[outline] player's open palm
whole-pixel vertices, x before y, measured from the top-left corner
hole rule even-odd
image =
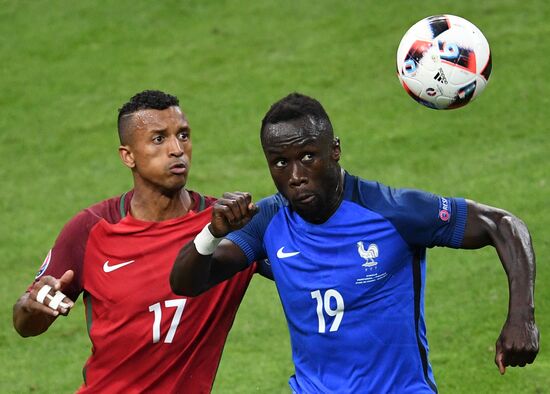
[[[522,367],[533,362],[539,350],[539,331],[534,321],[527,321],[523,320],[516,322],[510,321],[509,318],[506,322],[496,343],[496,352],[495,361],[501,374],[504,374],[506,366],[518,366]]]
[[[67,315],[74,304],[66,295],[61,291],[68,286],[75,276],[73,270],[68,270],[58,279],[48,275],[40,278],[33,286],[30,292],[26,307],[30,310],[37,312],[41,312],[52,316],[63,315]]]
[[[217,201],[213,208],[212,218],[210,230],[215,237],[222,237],[233,231],[238,230],[248,223],[258,210],[257,206],[252,201],[252,197],[250,193],[242,192],[235,192],[231,193],[224,193],[222,198]]]

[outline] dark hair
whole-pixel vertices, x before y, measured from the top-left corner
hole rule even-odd
[[[117,122],[119,137],[122,144],[125,139],[124,132],[122,125],[122,120],[125,115],[131,114],[140,110],[147,109],[163,110],[173,106],[179,106],[179,101],[177,97],[171,95],[158,90],[146,90],[136,94],[126,103],[119,109]]]
[[[332,133],[332,126],[329,118],[326,112],[320,102],[313,98],[296,92],[294,92],[281,99],[272,105],[262,120],[261,133],[263,134],[266,125],[298,119],[306,117],[310,117],[325,128],[328,132]]]

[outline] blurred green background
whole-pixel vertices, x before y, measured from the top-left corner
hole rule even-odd
[[[271,103],[294,90],[319,98],[330,115],[343,149],[342,165],[352,173],[398,187],[414,187],[450,196],[463,196],[507,209],[521,217],[530,227],[538,259],[536,303],[542,342],[538,361],[524,369],[514,368],[501,377],[493,362],[495,342],[507,313],[507,280],[493,249],[468,251],[430,250],[426,300],[426,313],[431,360],[441,393],[550,393],[550,360],[544,338],[550,329],[548,272],[550,179],[549,83],[546,72],[549,49],[550,7],[544,0],[428,1],[204,1],[1,1],[0,6],[0,254],[0,295],[0,393],[70,393],[81,385],[81,369],[90,351],[81,300],[68,318],[58,321],[44,336],[21,339],[11,325],[11,306],[29,284],[64,223],[82,208],[132,188],[131,175],[117,158],[116,111],[133,94],[144,89],[162,89],[178,96],[193,128],[194,155],[189,188],[217,196],[225,191],[248,190],[258,199],[274,192],[259,144],[259,123]],[[475,23],[489,39],[493,56],[493,72],[488,88],[475,102],[457,111],[433,111],[416,104],[402,89],[395,74],[395,52],[405,30],[425,16],[443,13],[459,15]],[[293,372],[287,328],[273,283],[258,277],[254,279],[231,331],[214,386],[214,393],[288,393],[287,379]]]

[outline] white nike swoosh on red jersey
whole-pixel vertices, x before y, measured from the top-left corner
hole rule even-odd
[[[123,267],[130,264],[134,262],[135,260],[128,261],[121,263],[113,265],[109,265],[109,261],[108,260],[104,262],[103,268],[104,272],[108,273]]]

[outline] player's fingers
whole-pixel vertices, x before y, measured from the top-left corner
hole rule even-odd
[[[33,311],[42,313],[53,316],[57,316],[59,315],[59,311],[55,310],[52,309],[40,302],[39,302],[29,294],[28,300],[26,302],[26,308]]]
[[[227,204],[229,203],[226,201],[220,200],[215,204],[214,208],[213,213],[214,218],[223,220],[225,222],[230,223],[235,221],[235,215],[231,206]]]
[[[251,201],[248,205],[248,214],[251,218],[259,212],[259,207],[255,204],[252,202]]]
[[[57,310],[52,309],[47,306],[34,301],[35,305],[33,305],[33,309],[51,316],[57,316],[61,313]]]
[[[236,225],[241,222],[246,215],[242,206],[242,202],[238,199],[224,199],[220,201],[220,205],[227,207],[226,216],[230,225],[232,226]]]
[[[495,362],[498,368],[501,375],[503,375],[505,374],[505,370],[506,368],[504,364],[504,357],[503,353],[499,352],[498,351],[495,358]]]
[[[56,290],[62,290],[73,280],[74,276],[74,271],[70,270],[68,270],[59,278],[55,287]]]
[[[44,306],[51,310],[59,312],[65,315],[68,314],[69,310],[74,306],[74,302],[68,298],[65,294],[58,290],[55,290],[55,285],[46,284],[44,282],[38,282],[33,286],[33,290],[29,296],[30,299],[36,303]],[[40,310],[45,311],[40,306]],[[53,281],[57,284],[59,281]]]
[[[252,197],[251,197],[250,193],[244,192],[234,192],[232,193],[224,193],[223,199],[227,205],[231,207],[234,211],[234,213],[237,219],[244,217],[249,216],[248,207],[251,202]]]
[[[57,279],[49,275],[45,275],[47,276],[43,276],[34,284],[33,289],[39,290],[42,286],[47,285],[52,286],[50,287],[55,287],[57,283]]]
[[[56,283],[55,279],[52,277],[43,277],[38,281],[34,283],[30,291],[30,298],[36,301],[38,297],[43,298],[49,293]],[[39,303],[43,303],[40,300]]]
[[[64,306],[63,306],[59,306],[57,309],[61,315],[66,316],[67,316],[74,306],[74,302],[67,297],[65,297],[62,303],[62,305],[64,304]]]

